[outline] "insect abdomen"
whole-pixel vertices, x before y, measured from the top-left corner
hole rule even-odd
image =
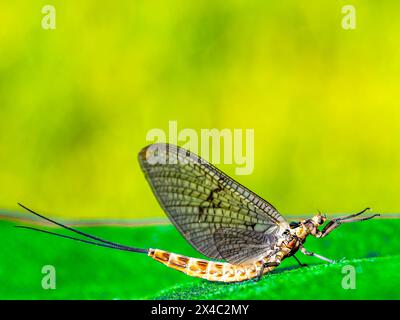
[[[158,249],[149,249],[148,255],[155,260],[160,262],[169,267],[182,272],[190,276],[201,278],[211,281],[224,282],[238,282],[248,280],[257,277],[262,264],[262,260],[246,265],[241,266],[228,263],[210,261],[188,257]],[[269,267],[264,269],[264,273],[268,272],[275,267]]]

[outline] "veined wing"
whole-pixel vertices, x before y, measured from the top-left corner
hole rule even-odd
[[[218,251],[222,257],[226,258],[230,263],[238,265],[252,262],[264,257],[268,257],[273,254],[275,249],[273,249],[274,245],[280,237],[277,234],[273,233],[266,234],[252,230],[233,228],[219,228],[214,234],[214,241]]]
[[[289,229],[289,225],[272,205],[223,173],[215,167],[188,150],[173,145],[160,143],[148,146],[141,150],[138,157],[142,169],[159,203],[175,226],[193,247],[206,256],[213,259],[223,259],[232,263],[237,262],[237,251],[248,252],[248,259],[240,257],[242,263],[253,259],[250,255],[251,250],[244,250],[245,244],[238,246],[233,246],[231,250],[221,250],[222,237],[217,235],[223,235],[227,236],[235,234],[232,230],[242,231],[246,230],[260,235],[260,239],[269,239],[265,244],[266,250],[274,245],[273,237],[278,237],[284,230]],[[223,230],[229,229],[229,234]],[[239,231],[236,235],[240,235]]]

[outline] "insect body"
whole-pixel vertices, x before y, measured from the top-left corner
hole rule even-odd
[[[76,238],[30,227],[22,227],[83,242],[121,250],[145,253],[153,259],[188,275],[213,281],[228,282],[237,282],[257,278],[277,267],[284,259],[292,256],[300,263],[294,255],[299,249],[302,253],[333,263],[332,260],[306,250],[303,245],[309,235],[319,238],[326,236],[341,224],[370,219],[378,215],[356,218],[367,210],[344,217],[332,219],[322,230],[318,229],[326,222],[326,217],[320,214],[305,220],[289,224],[271,204],[232,179],[203,159],[185,149],[170,144],[153,144],[143,149],[138,156],[140,165],[151,188],[160,205],[167,214],[171,221],[187,241],[198,251],[214,261],[192,258],[158,249],[142,249],[130,247],[105,240],[82,232],[45,217],[21,205],[21,206],[40,217],[92,240]]]

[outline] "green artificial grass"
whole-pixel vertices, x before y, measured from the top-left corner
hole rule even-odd
[[[400,256],[393,256],[389,257],[356,259],[345,260],[339,263],[331,265],[324,264],[301,267],[282,268],[265,277],[259,282],[251,281],[235,284],[210,283],[206,282],[177,285],[162,292],[154,297],[160,299],[231,299],[235,300],[244,299],[399,299],[400,295],[398,290],[399,278],[396,274],[400,267]],[[342,268],[348,265],[354,266],[356,273],[355,289],[344,289],[342,283],[344,275]]]
[[[0,299],[7,299],[399,299],[400,271],[400,245],[397,238],[400,225],[400,220],[392,219],[376,219],[367,222],[344,225],[324,239],[309,238],[306,244],[307,249],[338,260],[345,256],[345,260],[333,265],[328,265],[314,258],[296,254],[309,267],[299,268],[293,258],[285,260],[279,268],[258,282],[250,281],[237,284],[210,283],[204,280],[189,277],[152,260],[145,255],[92,246],[12,227],[17,223],[6,221],[0,221],[0,232],[3,244],[0,253]],[[172,226],[120,227],[103,226],[99,227],[83,227],[79,229],[119,243],[140,247],[155,247],[191,256],[202,257],[192,248],[186,242]],[[56,270],[56,290],[44,290],[40,284],[44,275],[41,271],[44,265],[53,265]],[[356,289],[343,289],[341,283],[344,276],[341,269],[346,265],[353,265],[356,271]],[[69,234],[58,228],[49,228],[49,230]]]

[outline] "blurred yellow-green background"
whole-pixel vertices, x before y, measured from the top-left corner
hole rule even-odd
[[[221,166],[227,173],[272,203],[284,214],[314,213],[318,210],[331,213],[351,212],[370,206],[377,212],[397,212],[400,205],[400,89],[399,1],[264,1],[232,0],[186,1],[182,0],[154,1],[104,1],[17,0],[0,2],[0,209],[17,210],[16,203],[20,202],[55,216],[74,218],[139,218],[164,216],[145,181],[136,159],[137,152],[147,144],[146,133],[153,128],[168,129],[168,121],[177,120],[179,129],[226,128],[255,128],[255,165],[253,175],[235,176],[235,165]],[[356,30],[342,29],[342,6],[351,3],[356,9]],[[43,5],[53,5],[56,10],[56,30],[44,30],[41,26]]]

